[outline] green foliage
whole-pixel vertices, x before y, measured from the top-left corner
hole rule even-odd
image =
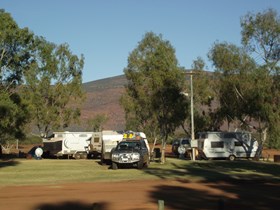
[[[73,56],[67,44],[57,45],[48,42],[42,38],[36,38],[36,44],[37,46],[35,54],[36,58],[36,62],[34,62],[30,65],[28,70],[25,74],[26,84],[21,90],[25,100],[28,102],[34,121],[38,128],[42,136],[47,136],[50,131],[55,129],[64,128],[68,126],[72,120],[76,120],[80,115],[79,104],[83,103],[82,80],[83,56],[80,60],[75,54]],[[75,102],[75,106],[71,105],[74,100]]]
[[[96,132],[101,131],[103,130],[103,126],[108,120],[108,116],[104,114],[99,114],[97,115],[93,118],[88,119],[87,122],[88,130]]]
[[[0,138],[8,138],[8,136],[18,138],[22,136],[24,125],[27,125],[29,119],[34,119],[34,123],[38,126],[40,132],[45,136],[52,129],[60,127],[67,127],[72,120],[78,119],[80,112],[79,107],[75,107],[71,104],[74,99],[76,104],[83,101],[83,93],[81,89],[82,79],[82,71],[84,59],[82,55],[81,59],[72,54],[67,44],[57,45],[47,42],[44,38],[35,36],[26,28],[20,29],[10,15],[3,10],[0,10],[0,99],[1,101],[0,114],[2,118],[0,124]]]
[[[124,71],[126,77],[128,81],[128,85],[126,87],[126,93],[122,96],[121,103],[125,110],[127,123],[128,127],[134,130],[141,130],[155,138],[160,136],[166,141],[169,135],[173,133],[176,128],[184,121],[187,115],[186,111],[187,101],[183,94],[179,94],[184,90],[185,82],[184,71],[178,67],[178,63],[175,54],[175,50],[168,41],[163,40],[161,35],[158,36],[151,32],[145,34],[144,38],[142,40],[129,56],[128,60],[128,64]]]
[[[242,42],[249,52],[257,54],[257,58],[261,58],[266,66],[273,72],[276,70],[279,75],[279,70],[280,50],[280,19],[276,11],[272,9],[268,9],[262,13],[253,14],[249,13],[241,19],[242,35]]]
[[[20,139],[24,138],[23,128],[28,121],[29,117],[29,115],[26,104],[23,103],[19,95],[15,93],[14,93],[10,95],[6,92],[0,91],[0,140],[0,144],[5,142],[8,139],[13,138]]]
[[[22,77],[23,73],[27,68],[32,59],[30,55],[30,51],[32,48],[33,34],[27,29],[20,29],[10,15],[3,10],[0,10],[0,120],[0,143],[11,138],[23,138],[23,129],[28,121],[29,115],[26,104],[22,101],[21,97],[17,92],[16,86],[22,83]]]
[[[214,89],[215,80],[208,72],[204,71],[205,64],[204,60],[200,57],[193,61],[193,68],[192,72],[193,76],[193,83],[194,105],[194,117],[195,131],[203,131],[216,130],[221,125],[217,121],[218,116],[213,108],[213,102],[216,97],[215,87]]]
[[[260,104],[260,113],[262,113],[261,120],[267,124],[268,130],[269,144],[268,142],[269,147],[280,148],[280,126],[279,128],[280,120],[280,97],[279,99],[280,91],[280,68],[279,64],[280,58],[280,19],[276,11],[272,9],[269,9],[261,13],[253,14],[248,13],[241,21],[242,33],[242,42],[248,51],[250,53],[254,56],[263,60],[263,62],[259,62],[261,75],[260,73],[259,79],[263,85],[259,85],[257,90],[259,93],[254,92],[255,96],[257,93],[257,104]]]
[[[30,145],[41,145],[42,143],[42,138],[38,136],[33,136],[29,135],[25,137],[21,142],[21,144]]]
[[[248,14],[241,20],[242,34],[242,41],[244,48],[238,47],[234,45],[226,43],[215,43],[213,47],[209,53],[209,57],[216,68],[216,75],[219,81],[216,86],[218,92],[220,107],[217,113],[229,122],[240,121],[239,125],[245,125],[247,130],[253,128],[264,135],[263,141],[265,141],[266,132],[268,129],[269,147],[279,148],[280,136],[280,130],[279,126],[280,113],[279,109],[280,105],[280,101],[279,97],[280,91],[279,79],[280,41],[280,20],[277,16],[276,12],[270,9],[262,13],[252,14]],[[251,125],[252,121],[258,122],[258,125]],[[264,62],[260,62],[260,57]]]

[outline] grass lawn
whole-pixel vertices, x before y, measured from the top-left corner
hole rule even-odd
[[[261,180],[280,181],[280,164],[276,164],[271,162],[258,162],[245,160],[232,162],[228,161],[191,161],[172,158],[167,158],[166,164],[161,164],[157,162],[151,162],[149,168],[141,170],[135,169],[126,169],[112,170],[109,165],[104,166],[99,164],[99,160],[71,160],[49,159],[38,160],[16,159],[5,161],[0,161],[0,186],[15,185],[26,185],[51,184],[81,182],[108,182],[128,180],[159,179],[179,179],[191,181],[215,181],[228,180],[232,181],[249,180]]]

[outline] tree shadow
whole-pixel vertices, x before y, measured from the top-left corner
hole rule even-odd
[[[191,176],[198,179],[208,181],[222,181],[220,180],[229,181],[239,181],[246,180],[244,181],[266,180],[278,182],[280,181],[280,165],[276,164],[248,161],[237,161],[233,162],[225,161],[195,161],[195,162],[183,164],[170,163],[172,167],[168,168],[150,168],[144,171],[149,174],[156,176],[162,179],[175,178],[173,177],[187,178]]]
[[[194,162],[190,165],[190,169],[203,169],[214,172],[217,171],[220,173],[224,173],[231,172],[238,174],[239,173],[245,172],[246,176],[248,175],[249,178],[253,175],[259,174],[259,177],[273,176],[269,178],[276,179],[280,179],[280,164],[275,164],[271,163],[261,162],[241,160],[242,161],[236,161],[232,162],[228,161],[218,161]]]
[[[108,204],[104,202],[89,204],[87,204],[79,202],[75,202],[71,201],[72,202],[66,202],[55,204],[41,204],[33,209],[36,210],[73,210],[108,210]]]
[[[198,161],[181,165],[171,163],[172,169],[156,168],[145,170],[145,172],[163,179],[174,178],[182,184],[182,186],[173,186],[165,185],[159,186],[154,190],[150,192],[151,197],[156,201],[159,200],[164,200],[167,209],[203,209],[207,210],[214,209],[254,209],[258,210],[269,209],[279,209],[280,179],[280,165],[276,164],[269,164],[260,162],[242,161],[233,162],[223,161],[209,161],[203,162]],[[202,186],[210,186],[211,189],[215,191],[224,192],[224,195],[211,194],[210,191],[206,191],[195,188],[189,188],[187,184],[190,176],[198,183]],[[227,196],[232,193],[235,197]]]
[[[280,192],[280,185],[274,186],[268,183],[266,184],[256,184],[250,183],[245,185],[243,184],[228,185],[224,184],[220,186],[214,184],[212,187],[214,191],[218,188],[223,191],[225,195],[218,195],[202,189],[201,190],[197,189],[189,188],[185,186],[169,186],[165,185],[159,186],[150,192],[150,196],[156,201],[160,200],[164,200],[164,202],[166,209],[183,210],[194,209],[215,210],[237,210],[249,209],[260,210],[267,209],[274,210],[279,209],[279,200],[278,196]],[[229,192],[236,196],[236,197],[228,195]]]
[[[1,161],[0,162],[0,169],[6,167],[12,166],[16,166],[20,163],[18,161],[10,160],[3,160]]]

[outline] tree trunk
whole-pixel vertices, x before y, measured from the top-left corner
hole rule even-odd
[[[165,138],[162,142],[162,146],[161,159],[161,163],[164,164],[166,160],[165,159],[165,152],[166,144],[166,140]]]
[[[152,154],[148,154],[152,157],[153,161],[155,157],[154,150],[157,140],[157,137],[155,137],[152,149],[150,153]]]
[[[261,136],[261,140],[256,153],[255,157],[258,159],[261,157],[263,146],[265,143],[267,139],[267,132],[268,128],[267,127],[265,128],[260,132]]]

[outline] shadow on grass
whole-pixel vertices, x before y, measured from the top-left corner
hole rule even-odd
[[[10,160],[0,160],[0,169],[5,167],[12,166],[16,166],[20,163],[18,161]]]
[[[245,161],[237,161],[233,162],[227,161],[198,161],[192,162],[186,161],[186,163],[177,163],[173,162],[169,163],[172,167],[164,168],[166,167],[156,168],[150,168],[144,171],[147,173],[156,176],[162,179],[172,178],[176,177],[185,178],[193,178],[201,180],[210,181],[222,181],[220,180],[229,181],[239,181],[243,180],[248,181],[252,180],[253,181],[257,180],[262,181],[260,180],[267,181],[265,180],[280,182],[280,164],[267,163],[263,162]]]
[[[64,203],[52,204],[42,204],[33,209],[36,210],[73,210],[108,210],[108,204],[106,203],[101,202],[101,203],[86,204],[79,202],[62,202]]]
[[[195,161],[197,162],[177,163],[171,162],[171,169],[152,168],[144,171],[163,179],[176,178],[183,186],[177,186],[163,185],[159,186],[149,193],[154,200],[164,200],[166,208],[177,209],[216,209],[220,210],[225,209],[254,209],[258,210],[269,209],[279,209],[280,181],[280,165],[267,163],[248,161],[238,161],[234,162],[224,161]],[[195,180],[192,178],[197,178],[196,187],[190,187],[192,183],[188,180]],[[214,192],[220,192],[218,194]]]

